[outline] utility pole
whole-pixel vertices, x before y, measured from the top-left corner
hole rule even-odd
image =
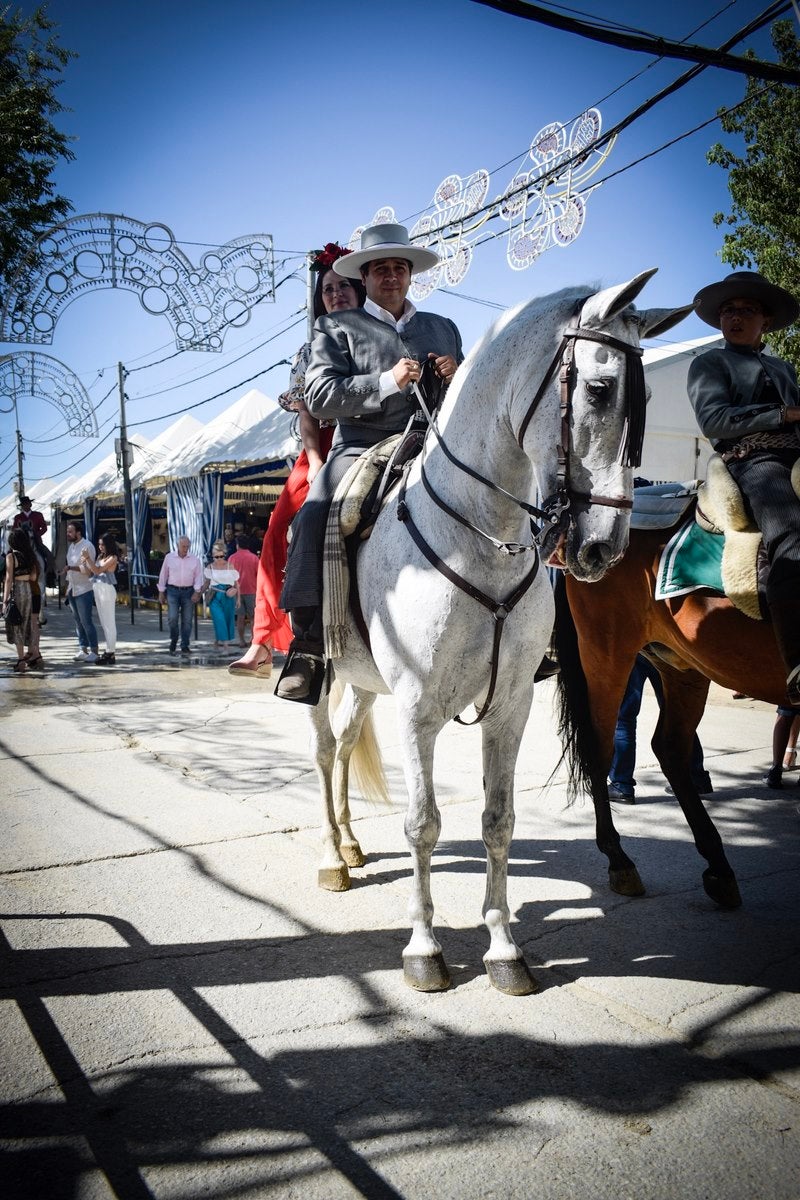
[[[315,321],[314,310],[315,274],[311,268],[312,258],[309,254],[306,260],[307,309],[307,339],[310,344],[312,339]]]
[[[120,409],[120,435],[118,451],[122,466],[128,574],[129,601],[131,616],[131,623],[134,624],[134,597],[132,577],[135,553],[134,534],[133,506],[130,476],[130,465],[132,453],[127,437],[124,383],[125,371],[123,364],[118,362],[118,378]]]
[[[18,485],[18,496],[23,496],[25,493],[25,489],[23,473],[23,462],[24,458],[22,434],[18,426],[16,431],[17,447],[17,463]]]

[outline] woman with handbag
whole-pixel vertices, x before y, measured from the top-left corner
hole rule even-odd
[[[38,581],[39,570],[36,556],[28,534],[24,529],[13,529],[8,537],[8,548],[4,581],[3,604],[7,641],[15,646],[18,660],[13,669],[16,673],[23,674],[30,668],[39,668],[44,665],[39,649],[39,623],[33,617],[33,604],[32,585]]]
[[[214,646],[219,647],[234,640],[236,636],[235,623],[235,611],[239,601],[239,572],[227,563],[224,541],[220,540],[213,543],[211,564],[205,568],[203,591],[210,594],[208,605],[213,624],[215,636]]]

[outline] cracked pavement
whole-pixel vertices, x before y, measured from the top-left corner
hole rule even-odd
[[[649,891],[638,900],[611,894],[585,800],[568,806],[562,776],[545,786],[558,758],[550,683],[539,686],[518,766],[516,829],[508,873],[514,933],[541,988],[518,1000],[492,991],[483,969],[480,733],[450,725],[439,738],[435,771],[443,825],[432,876],[436,926],[454,982],[447,994],[416,994],[401,981],[410,865],[403,834],[404,788],[391,699],[379,697],[375,713],[392,799],[385,808],[354,799],[354,826],[368,859],[344,895],[317,889],[318,799],[304,708],[276,701],[270,681],[243,681],[224,670],[232,656],[197,642],[190,658],[170,658],[154,613],[118,614],[117,668],[74,664],[71,618],[51,604],[43,644],[46,674],[20,678],[0,664],[3,838],[0,856],[0,1033],[0,1194],[4,1200],[54,1198],[381,1197],[526,1200],[668,1200],[796,1200],[800,1192],[800,790],[792,773],[783,793],[764,789],[774,713],[714,688],[700,732],[715,790],[707,802],[738,878],[745,905],[737,912],[720,912],[701,889],[702,862],[648,747],[657,709],[648,689],[640,716],[637,806],[615,808],[616,823]]]

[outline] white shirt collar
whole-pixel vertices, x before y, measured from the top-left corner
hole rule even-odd
[[[417,311],[412,302],[406,298],[402,315],[397,321],[393,315],[367,297],[363,306],[364,310],[374,317],[396,328],[398,332],[405,328]]]

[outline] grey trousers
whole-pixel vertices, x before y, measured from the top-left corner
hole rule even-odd
[[[795,451],[759,450],[742,460],[730,460],[728,469],[742,491],[748,509],[761,530],[764,545],[770,565],[766,597],[781,652],[789,670],[800,663],[800,499],[794,491],[790,478],[792,466],[798,455]]]

